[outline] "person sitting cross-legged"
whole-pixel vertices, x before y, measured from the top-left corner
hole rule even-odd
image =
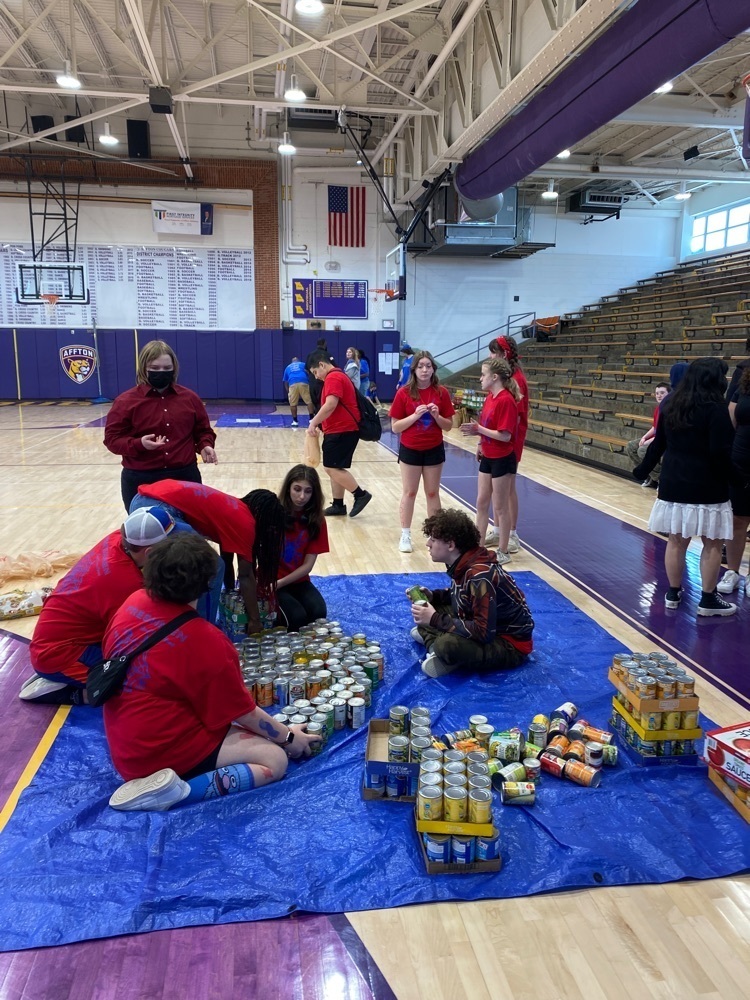
[[[307,734],[303,725],[281,725],[259,708],[243,682],[238,655],[231,642],[219,629],[196,616],[131,661],[122,691],[103,704],[105,732],[113,764],[126,783],[115,791],[109,803],[116,810],[166,810],[179,803],[192,803],[257,788],[283,778],[289,757],[309,755],[311,744],[320,738]],[[103,649],[106,657],[125,654],[137,648],[150,635],[192,607],[217,571],[218,557],[209,544],[197,534],[187,533],[169,539],[153,549],[144,566],[144,588],[127,599],[114,617],[104,638]]]
[[[533,648],[532,634],[534,622],[524,596],[511,576],[498,565],[496,554],[481,546],[479,531],[466,513],[444,508],[425,520],[423,528],[431,558],[435,562],[444,562],[451,581],[450,589],[431,591],[425,589],[427,604],[413,603],[411,608],[415,626],[411,631],[412,638],[426,646],[429,652],[422,665],[422,671],[433,679],[460,669],[486,671],[516,667],[524,661]]]

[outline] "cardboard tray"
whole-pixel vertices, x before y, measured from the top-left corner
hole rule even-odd
[[[708,775],[709,779],[742,817],[748,823],[750,823],[750,806],[740,800],[722,778],[710,765],[708,771]]]
[[[428,874],[454,874],[487,873],[500,871],[502,867],[502,857],[488,861],[473,862],[468,864],[446,863],[433,862],[428,859],[421,835],[415,831],[426,870]]]
[[[415,827],[418,833],[456,834],[470,836],[491,836],[495,827],[494,823],[483,824],[461,823],[442,821],[432,821],[420,820],[415,809]]]
[[[643,767],[651,767],[669,765],[696,766],[704,762],[699,754],[673,756],[646,756],[640,753],[626,741],[623,735],[616,731],[616,740],[619,751],[636,766]]]
[[[732,779],[745,786],[750,788],[750,721],[728,727],[718,728],[706,733],[705,754],[709,765],[724,776]]]
[[[690,711],[699,709],[699,698],[695,696],[675,699],[662,700],[656,699],[642,699],[632,693],[611,668],[608,674],[608,679],[618,691],[624,695],[637,711],[642,712]]]
[[[394,775],[404,777],[413,777],[418,775],[420,763],[396,764],[388,761],[389,719],[371,719],[368,726],[368,734],[365,757],[365,774],[371,774]],[[416,796],[407,796],[389,797],[385,795],[380,795],[372,789],[368,789],[363,782],[362,797],[366,800],[415,803]]]
[[[613,697],[613,708],[641,738],[647,742],[655,742],[667,740],[699,740],[704,734],[700,728],[689,730],[645,730],[617,700]]]

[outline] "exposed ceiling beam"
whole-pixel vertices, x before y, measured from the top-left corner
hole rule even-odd
[[[669,96],[660,100],[650,100],[638,103],[612,120],[616,123],[634,123],[648,125],[671,125],[701,129],[718,129],[744,126],[744,102],[721,110],[697,106],[694,99],[677,95]]]
[[[36,16],[10,46],[0,57],[0,67],[2,67],[14,53],[24,45],[31,34],[39,25],[43,21],[49,16],[61,0],[50,0],[49,4],[40,12]]]
[[[705,170],[700,168],[691,169],[686,167],[654,166],[622,166],[599,164],[597,172],[592,172],[591,165],[548,163],[530,176],[549,178],[587,178],[592,184],[599,180],[625,180],[635,177],[639,179],[678,181],[684,180],[691,183],[709,183],[750,184],[750,178],[747,173],[738,171]]]
[[[145,104],[148,100],[148,96],[142,96],[108,108],[103,108],[84,116],[76,118],[66,124],[65,128],[70,129],[77,126],[126,111],[134,107]],[[10,142],[0,145],[0,152],[29,142],[46,138],[60,130],[61,126],[57,125],[21,139],[16,139]]]

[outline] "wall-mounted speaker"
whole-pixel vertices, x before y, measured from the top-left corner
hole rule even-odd
[[[72,143],[85,143],[86,141],[85,127],[82,125],[77,125],[65,130],[65,141]],[[80,116],[65,115],[65,123],[76,120]]]
[[[129,158],[134,159],[151,159],[150,136],[150,130],[148,121],[126,119],[126,125],[127,131],[128,153]]]
[[[42,132],[55,125],[54,118],[49,115],[32,115],[31,120],[32,128],[34,133]],[[53,140],[57,140],[57,134],[51,134],[48,138]]]
[[[149,90],[149,104],[153,113],[162,114],[173,114],[173,100],[171,90],[165,87],[151,87]]]
[[[294,321],[281,321],[281,330],[293,330],[295,327]]]

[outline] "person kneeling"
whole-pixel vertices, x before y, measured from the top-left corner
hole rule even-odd
[[[316,737],[308,736],[304,726],[278,724],[258,706],[244,685],[237,653],[225,635],[205,620],[195,617],[131,661],[122,691],[105,703],[103,711],[106,736],[113,764],[126,782],[112,794],[109,805],[118,810],[166,810],[179,803],[190,803],[250,790],[283,778],[289,757],[307,756]],[[103,639],[104,657],[118,656],[136,648],[151,634],[197,603],[217,571],[218,556],[201,536],[191,533],[171,537],[150,551],[144,567],[144,588],[131,595],[115,615]]]
[[[422,671],[430,677],[438,677],[459,669],[487,671],[515,667],[521,664],[532,650],[533,619],[522,593],[511,576],[498,565],[496,553],[480,546],[480,532],[467,515],[459,510],[441,510],[424,521],[423,532],[427,537],[426,544],[433,562],[444,562],[451,581],[450,589],[431,591],[421,587],[427,598],[426,604],[412,603],[412,615],[416,625],[410,635],[428,648],[428,655],[422,665]]]

